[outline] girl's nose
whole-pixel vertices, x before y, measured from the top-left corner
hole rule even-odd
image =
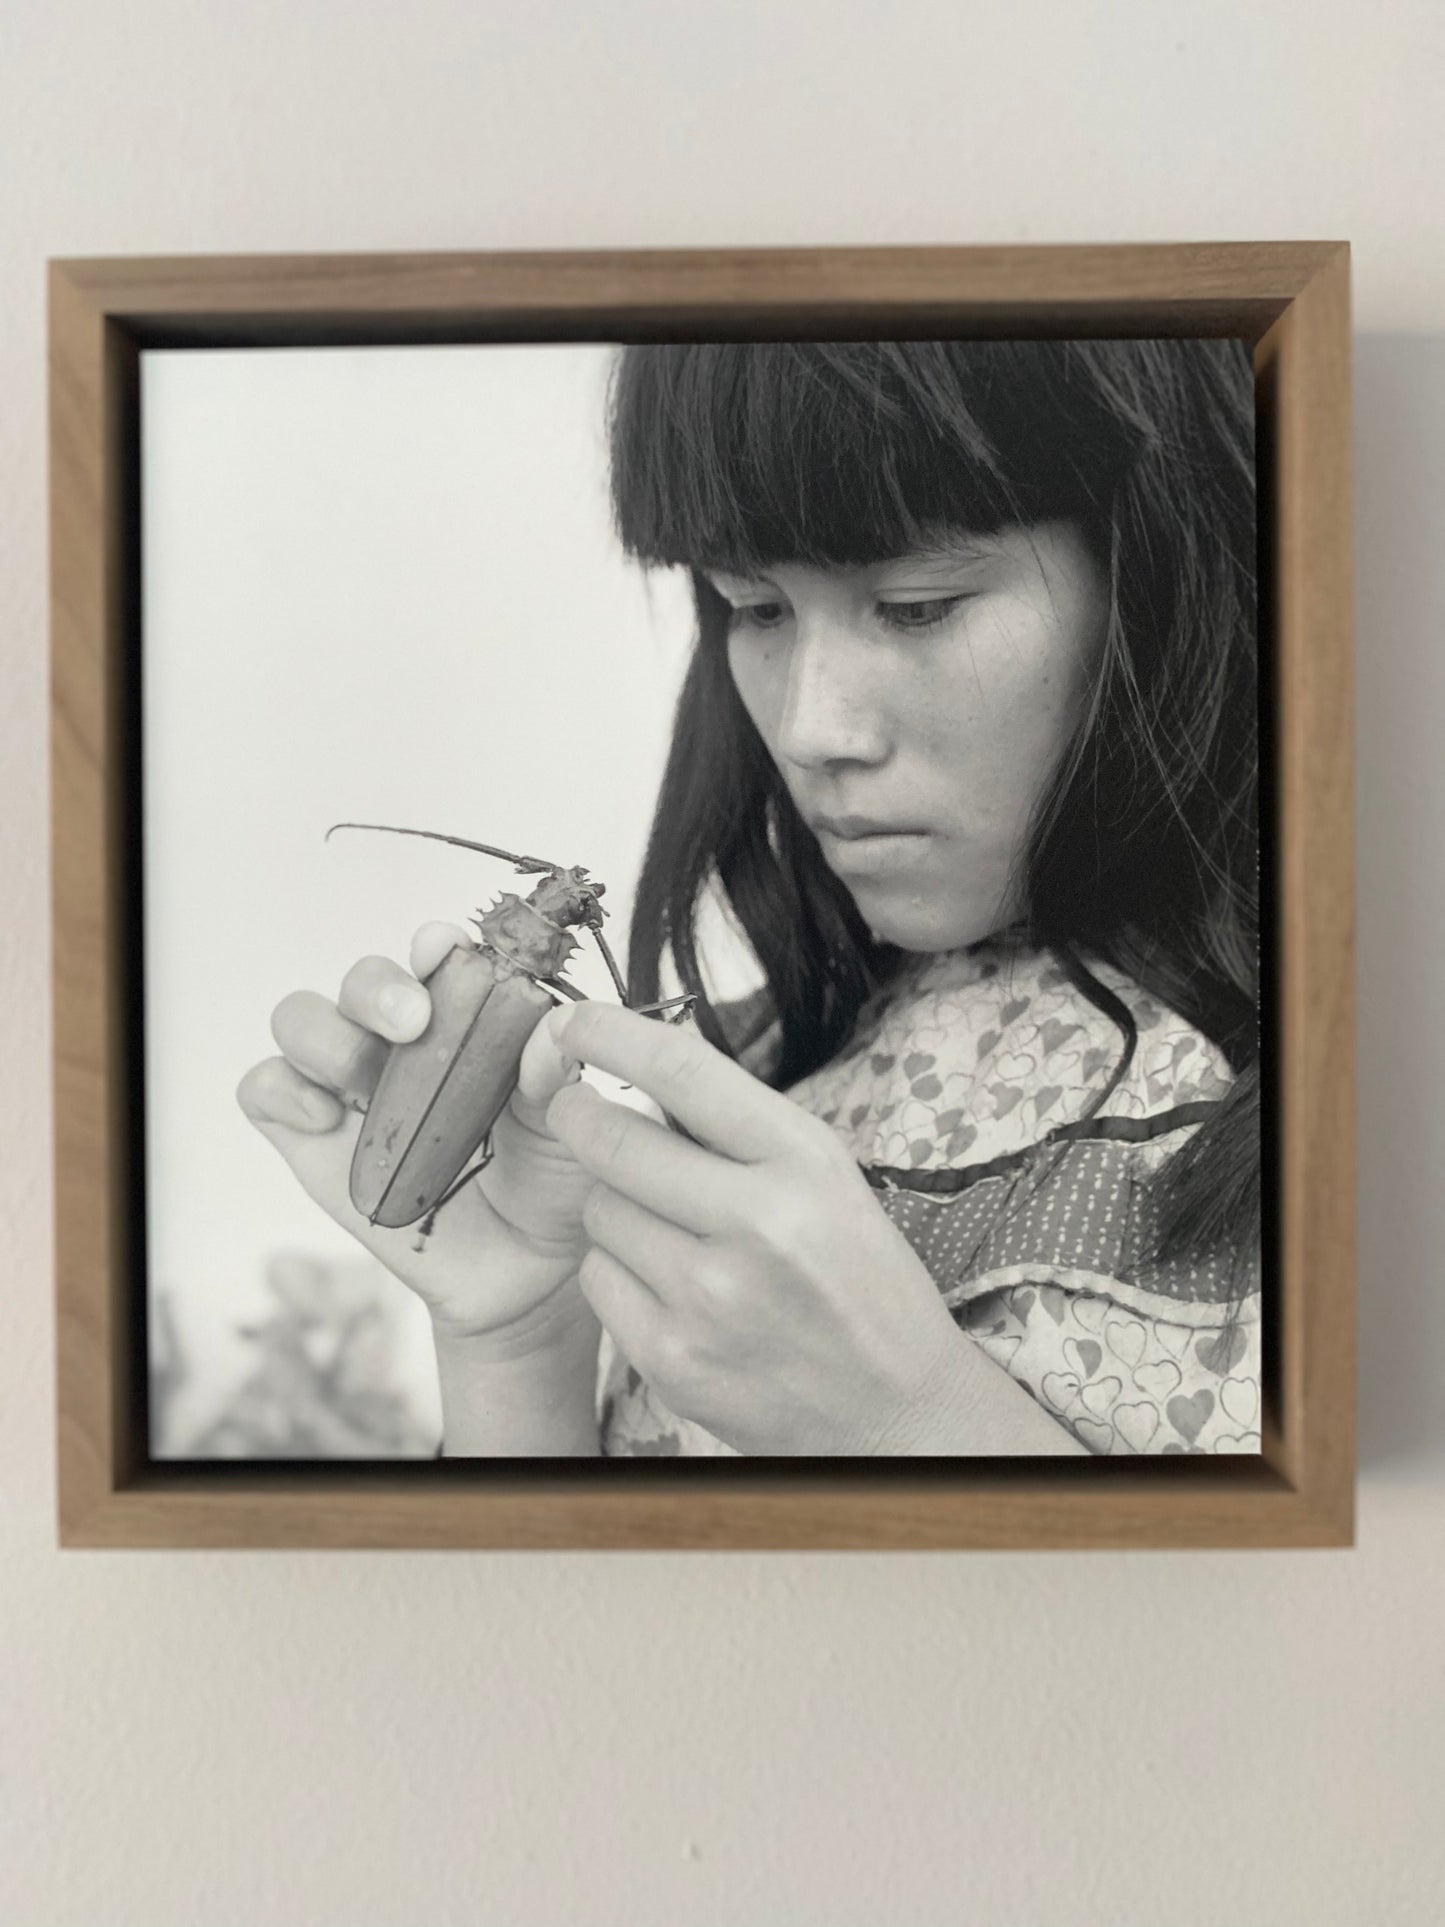
[[[777,754],[800,767],[817,767],[843,761],[876,763],[887,757],[888,743],[884,717],[871,685],[872,678],[858,648],[834,626],[807,627],[800,622],[789,655],[788,674],[777,734]]]

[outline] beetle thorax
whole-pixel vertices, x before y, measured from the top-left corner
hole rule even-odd
[[[503,891],[497,903],[476,920],[483,942],[526,974],[547,978],[556,976],[578,945],[569,931],[538,907],[537,900],[546,886],[540,887],[530,902]]]

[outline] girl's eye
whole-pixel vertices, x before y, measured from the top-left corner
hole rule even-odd
[[[956,607],[969,598],[964,593],[946,597],[924,598],[907,601],[878,602],[877,607],[884,622],[904,632],[916,632],[939,626],[946,621]],[[789,610],[785,603],[774,601],[747,605],[730,605],[728,628],[749,627],[764,630],[773,629],[788,618]]]
[[[776,627],[779,620],[786,614],[785,605],[777,602],[752,605],[730,605],[728,623],[729,629],[741,626],[752,626],[765,629]]]
[[[935,627],[944,622],[957,606],[967,599],[963,594],[953,596],[907,601],[881,602],[878,606],[886,621],[903,630],[920,630]]]

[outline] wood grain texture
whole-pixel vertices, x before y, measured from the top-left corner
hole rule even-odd
[[[1305,1499],[1338,1521],[1342,1543],[1353,1535],[1355,1447],[1355,1255],[1354,802],[1348,251],[1342,248],[1323,266],[1258,347],[1261,382],[1273,412],[1272,570],[1274,603],[1279,1001],[1279,1210],[1281,1286],[1277,1323],[1278,1374],[1277,1462]]]
[[[95,304],[62,273],[52,273],[50,289],[50,443],[52,503],[52,793],[53,1011],[60,1519],[63,1539],[106,1503],[128,1465],[123,1335],[114,1316],[113,1294],[120,1284],[114,1218],[124,1194],[123,1148],[117,1133],[119,950],[114,886],[118,870],[111,788],[117,751],[110,708],[117,629],[123,607],[117,546],[121,517],[111,451],[114,429],[104,320]]]
[[[1353,787],[1351,722],[1348,250],[1339,243],[1110,248],[850,249],[81,261],[53,263],[50,289],[54,1023],[59,1501],[61,1543],[88,1546],[1009,1548],[1336,1545],[1351,1542],[1354,1480]],[[130,763],[138,720],[137,369],[144,344],[640,338],[680,329],[689,334],[1238,334],[1255,341],[1268,481],[1265,610],[1274,659],[1281,1250],[1264,1452],[1259,1460],[973,1462],[833,1470],[606,1463],[572,1469],[471,1465],[372,1468],[150,1465],[145,1440],[137,783]]]
[[[724,1549],[916,1550],[1304,1546],[1337,1543],[1324,1523],[1266,1467],[1238,1460],[1239,1478],[1213,1468],[1205,1479],[1147,1477],[1122,1467],[1122,1477],[1071,1482],[1018,1465],[1015,1479],[993,1480],[966,1467],[935,1480],[903,1475],[895,1481],[859,1484],[845,1472],[782,1481],[746,1474],[719,1484],[670,1477],[633,1480],[623,1465],[614,1479],[519,1480],[509,1475],[446,1480],[429,1471],[405,1482],[384,1471],[280,1479],[243,1475],[235,1465],[187,1479],[160,1468],[140,1488],[120,1492],[71,1530],[66,1544],[100,1546],[546,1549]]]
[[[1305,242],[1046,247],[657,250],[465,254],[272,256],[73,260],[58,265],[144,345],[369,340],[646,337],[679,326],[716,337],[766,332],[1042,333],[1262,335],[1310,280],[1337,244]]]

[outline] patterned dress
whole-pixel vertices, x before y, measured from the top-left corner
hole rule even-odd
[[[1222,1262],[1154,1264],[1149,1257],[1157,1208],[1152,1177],[1219,1106],[1234,1073],[1211,1040],[1111,966],[1089,957],[1090,971],[1129,1006],[1139,1034],[1130,1068],[1095,1114],[1082,1115],[1108,1083],[1124,1048],[1119,1028],[1075,987],[1050,955],[1005,932],[985,944],[927,959],[839,1056],[789,1089],[789,1097],[833,1126],[865,1173],[883,1209],[922,1258],[962,1330],[1090,1451],[1099,1454],[1257,1453],[1260,1448],[1260,1296],[1257,1264],[1241,1290]],[[601,1449],[605,1455],[732,1455],[732,1448],[668,1408],[605,1336],[598,1372]],[[773,1026],[742,1059],[760,1073],[777,1038]]]

